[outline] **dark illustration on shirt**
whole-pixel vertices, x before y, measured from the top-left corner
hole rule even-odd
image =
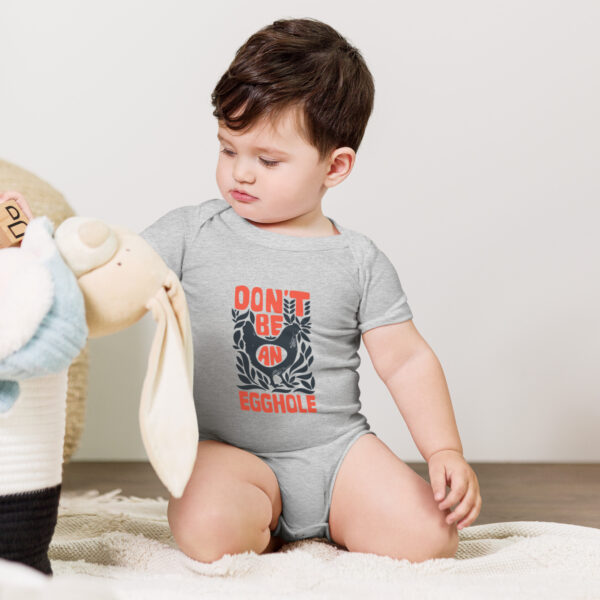
[[[309,336],[311,324],[310,315],[310,296],[308,292],[293,290],[281,290],[240,285],[235,289],[235,299],[232,314],[234,325],[233,337],[239,383],[237,387],[241,390],[262,390],[270,392],[314,394],[315,380],[310,369],[313,359]]]

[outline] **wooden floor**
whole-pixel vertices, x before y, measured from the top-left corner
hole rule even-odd
[[[480,515],[473,525],[512,521],[548,521],[573,524],[600,528],[600,464],[592,463],[574,464],[504,463],[469,463],[478,476],[483,503]],[[94,489],[105,492],[120,488],[124,495],[143,497],[169,497],[167,490],[157,478],[149,463],[145,462],[71,462],[64,466],[63,489],[68,491]],[[408,465],[429,482],[426,462],[412,463]]]

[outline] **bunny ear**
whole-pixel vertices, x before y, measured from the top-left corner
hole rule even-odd
[[[157,475],[174,497],[181,497],[193,469],[198,447],[198,429],[193,394],[193,363],[190,321],[184,294],[179,281],[173,272],[176,283],[171,276],[146,305],[156,321],[157,325],[148,360],[148,367],[143,386],[139,414],[140,428],[144,445],[150,461]],[[167,296],[166,286],[170,290]]]
[[[186,364],[190,379],[190,386],[193,391],[193,354],[192,335],[188,308],[183,288],[176,274],[170,269],[166,275],[164,284],[167,291],[168,297],[178,323],[181,336],[183,342]]]

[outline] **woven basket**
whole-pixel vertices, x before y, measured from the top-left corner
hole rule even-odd
[[[45,215],[53,222],[55,229],[66,219],[76,214],[61,194],[44,181],[31,173],[15,165],[0,159],[0,191],[14,190],[22,193],[31,209],[34,217]],[[84,424],[85,410],[85,400],[87,395],[88,375],[88,343],[69,367],[66,412],[66,427],[63,456],[65,463],[69,461],[79,443]]]

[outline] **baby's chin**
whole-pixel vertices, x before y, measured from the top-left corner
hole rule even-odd
[[[238,201],[226,193],[223,197],[238,215],[251,222],[258,225],[271,225],[284,222],[291,219],[295,218],[295,215],[287,217],[279,217],[272,214],[273,210],[269,211],[265,204],[258,198],[251,202]]]
[[[261,224],[267,221],[260,217],[260,212],[255,209],[254,207],[250,206],[246,203],[232,199],[225,199],[232,208],[237,215],[253,223]]]

